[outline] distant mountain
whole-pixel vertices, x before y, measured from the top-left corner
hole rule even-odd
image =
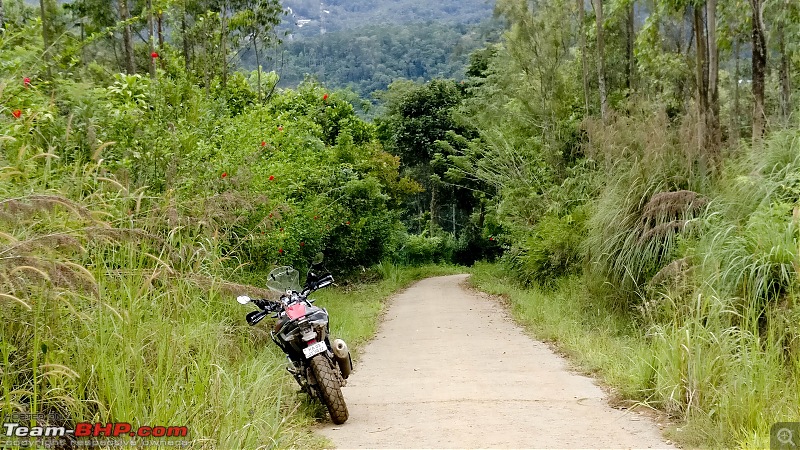
[[[394,25],[424,22],[434,22],[442,24],[476,24],[492,16],[495,0],[440,0],[436,1],[416,0],[283,0],[282,4],[288,13],[284,20],[284,27],[293,35],[302,35],[306,36],[362,27],[369,25]]]
[[[296,85],[309,75],[333,88],[348,87],[366,99],[372,91],[384,89],[393,81],[400,78],[423,81],[435,78],[462,78],[469,54],[489,42],[497,40],[500,24],[492,19],[495,0],[283,0],[282,4],[287,11],[280,32],[284,41],[279,54],[273,55],[263,66],[268,70],[275,69],[281,73],[281,85],[286,86]],[[255,67],[252,55],[247,52],[241,58],[244,67]]]

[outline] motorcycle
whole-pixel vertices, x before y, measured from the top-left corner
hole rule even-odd
[[[350,416],[341,390],[352,370],[352,360],[346,343],[340,339],[330,340],[329,319],[327,310],[313,305],[314,300],[307,297],[315,291],[333,284],[333,278],[330,274],[318,275],[314,273],[313,268],[308,273],[304,287],[300,287],[300,273],[290,266],[279,267],[269,272],[267,286],[270,290],[282,293],[279,301],[264,299],[252,299],[245,295],[237,297],[237,301],[242,304],[253,303],[258,309],[247,314],[246,319],[250,326],[254,326],[271,313],[277,320],[271,332],[272,341],[287,355],[288,363],[287,369],[293,376],[304,392],[314,399],[320,400],[327,409],[334,424],[343,424]]]

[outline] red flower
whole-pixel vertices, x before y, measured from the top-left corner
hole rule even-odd
[[[266,146],[266,142],[264,141],[262,141],[261,144],[262,147],[265,147]]]
[[[301,247],[305,245],[304,242],[301,241],[300,244]]]
[[[152,57],[150,58],[158,58],[159,56],[160,55],[156,52],[152,52],[150,56]]]
[[[227,172],[223,172],[221,175],[221,178],[226,178],[228,176]]]
[[[283,254],[284,250],[281,248],[279,248],[278,251],[279,254]]]
[[[19,118],[20,117],[22,113],[20,109],[15,109],[12,113],[12,114],[15,118]]]
[[[350,225],[350,221],[346,221],[346,225]]]
[[[23,83],[26,88],[29,87],[30,83],[31,83],[31,79],[29,77],[25,77],[23,80]]]
[[[490,237],[489,239],[490,241],[494,241],[494,237]]]
[[[318,216],[315,215],[314,218],[314,220],[318,220]]]
[[[279,231],[282,232],[285,230],[283,228],[279,228]]]
[[[269,218],[272,218],[273,217],[273,213],[270,213],[269,216]]]
[[[328,94],[327,93],[323,95],[323,101],[327,101],[328,98]]]
[[[272,175],[269,176],[269,181],[272,181],[276,178]]]
[[[282,126],[278,126],[278,131],[283,131],[283,127]]]

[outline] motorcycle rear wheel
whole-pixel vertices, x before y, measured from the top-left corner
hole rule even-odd
[[[318,389],[321,394],[322,400],[326,407],[334,424],[342,424],[347,421],[349,414],[341,389],[339,379],[330,361],[321,354],[311,358],[310,365],[317,382]]]

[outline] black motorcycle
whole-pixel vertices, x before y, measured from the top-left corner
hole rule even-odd
[[[327,310],[313,305],[313,300],[308,298],[311,293],[333,283],[333,277],[329,274],[319,276],[309,270],[304,287],[300,287],[300,273],[288,265],[272,270],[268,276],[267,286],[272,290],[281,293],[280,301],[265,299],[252,299],[247,296],[238,296],[237,301],[242,304],[253,303],[258,309],[247,314],[246,318],[249,325],[255,325],[271,313],[278,319],[271,334],[273,340],[287,356],[289,363],[288,371],[293,375],[303,391],[311,397],[322,401],[328,410],[334,424],[342,424],[348,419],[349,413],[341,390],[352,369],[352,362],[348,348],[343,340],[337,339],[330,343],[329,318]]]

